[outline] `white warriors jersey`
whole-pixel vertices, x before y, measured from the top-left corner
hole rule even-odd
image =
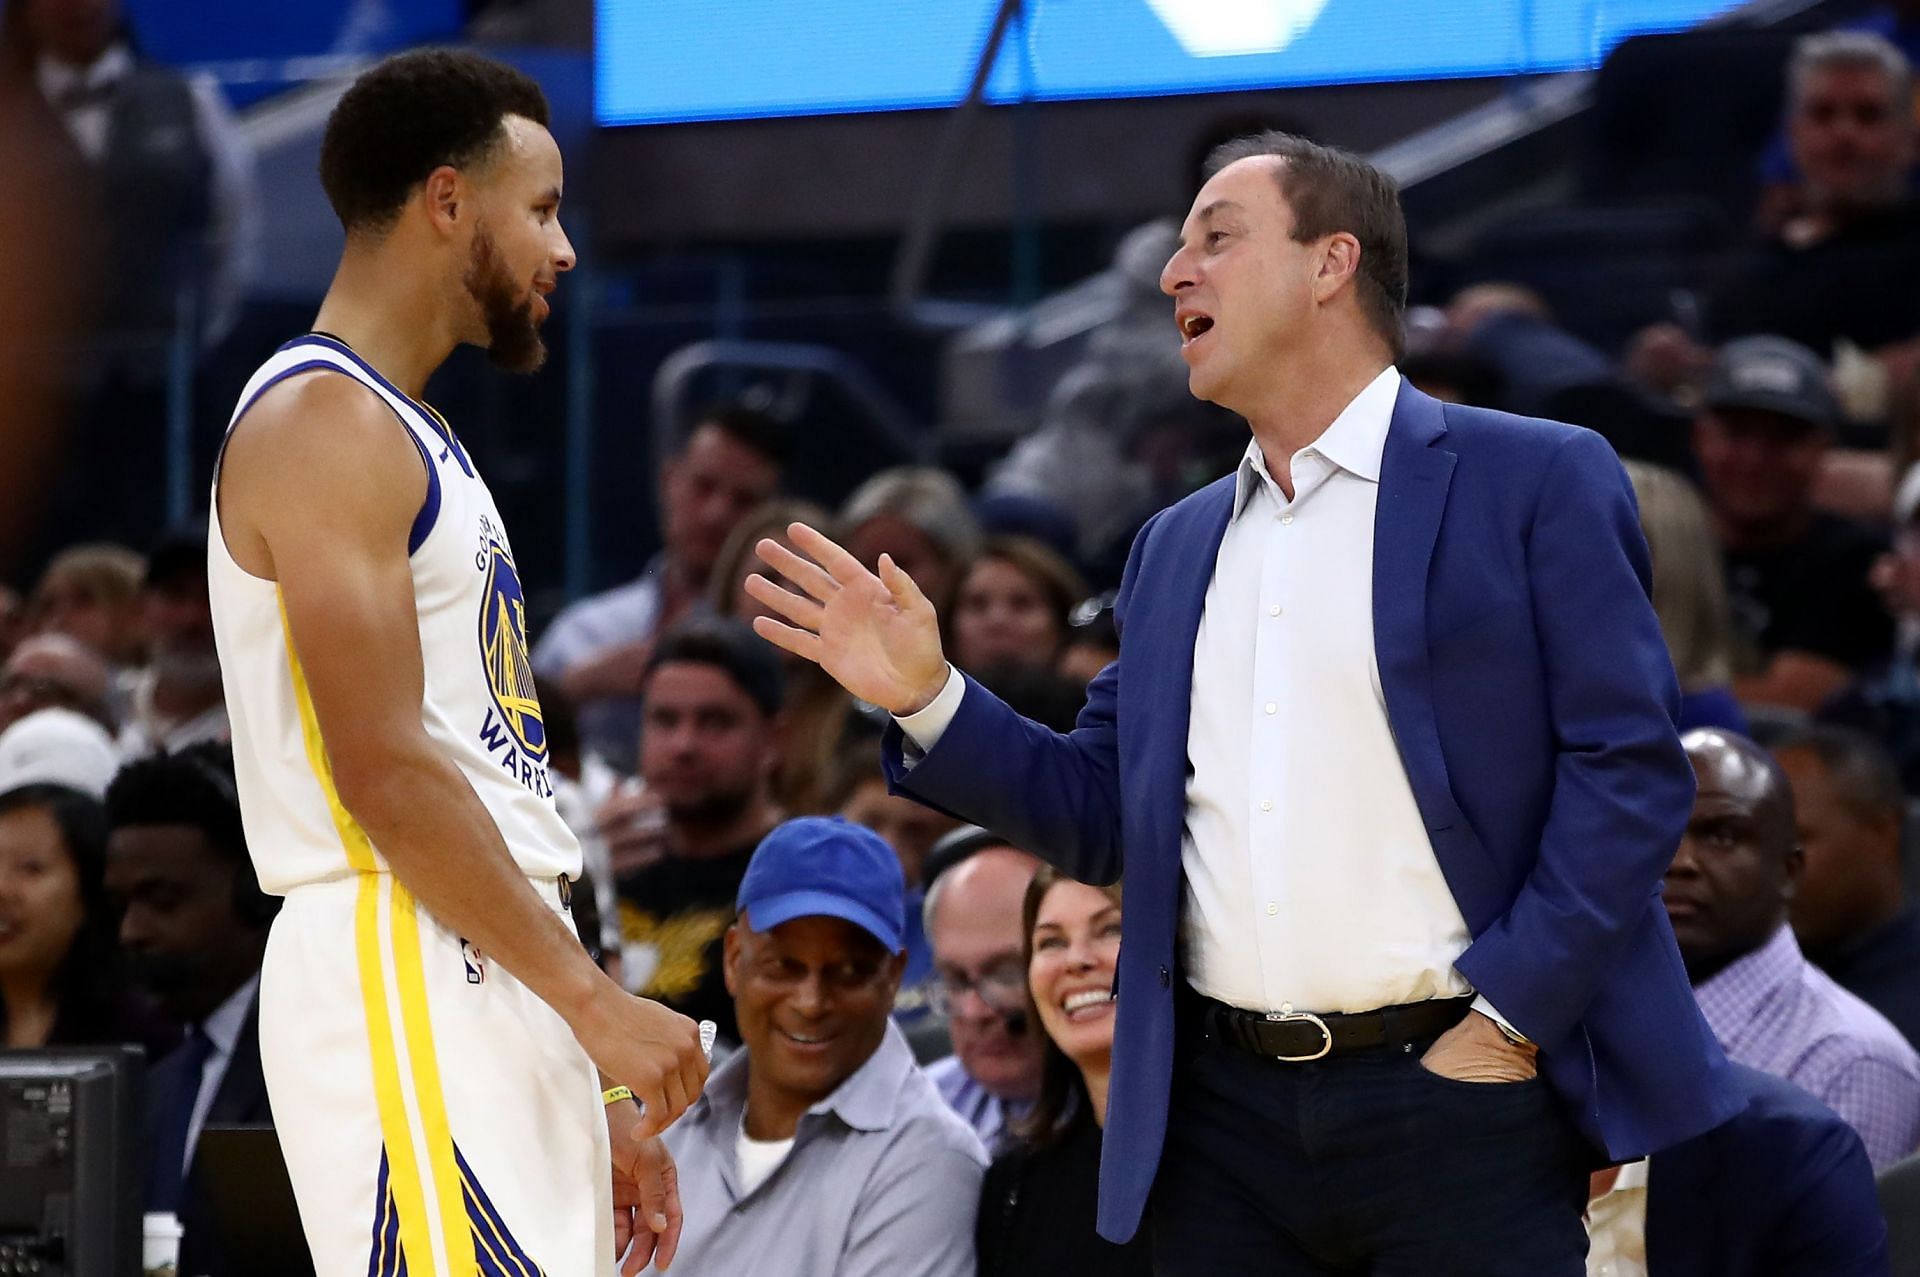
[[[442,417],[397,389],[343,343],[316,333],[285,344],[254,374],[241,395],[228,430],[270,386],[295,375],[350,375],[384,400],[427,464],[428,494],[411,529],[409,548],[425,680],[421,713],[429,738],[457,764],[494,820],[518,866],[532,878],[579,877],[582,865],[578,842],[557,813],[549,776],[548,746],[528,655],[524,595],[505,530],[490,492]],[[208,571],[214,627],[229,713],[246,838],[263,888],[278,895],[303,884],[387,869],[384,859],[340,802],[298,657],[290,643],[278,584],[246,573],[230,556],[219,524],[216,473],[208,542]]]

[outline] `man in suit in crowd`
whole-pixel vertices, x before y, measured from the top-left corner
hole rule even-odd
[[[1888,1228],[1877,1201],[1873,1170],[1860,1137],[1845,1120],[1792,1083],[1737,1064],[1731,1074],[1748,1107],[1722,1125],[1644,1161],[1595,1173],[1590,1211],[1589,1277],[1885,1277]]]
[[[1691,806],[1692,778],[1672,725],[1679,693],[1648,597],[1649,564],[1627,481],[1605,441],[1580,429],[1440,403],[1402,384],[1396,370],[1407,275],[1404,222],[1392,183],[1362,160],[1281,133],[1223,146],[1164,273],[1194,393],[1245,416],[1254,435],[1238,470],[1153,518],[1135,541],[1116,606],[1122,656],[1093,682],[1076,731],[1062,736],[1023,720],[944,661],[933,606],[890,560],[873,575],[823,536],[795,527],[799,555],[764,541],[759,550],[795,587],[750,586],[784,620],[761,618],[758,631],[897,716],[885,763],[901,790],[992,829],[1094,883],[1127,879],[1113,1078],[1102,1164],[1100,1233],[1124,1241],[1148,1212],[1158,1273],[1570,1275],[1583,1273],[1587,1176],[1596,1165],[1639,1157],[1720,1124],[1740,1103],[1693,999],[1656,892]]]
[[[272,1122],[260,1059],[258,1033],[258,971],[278,901],[261,893],[244,840],[228,745],[201,744],[136,760],[121,769],[105,794],[109,823],[107,886],[124,910],[120,937],[132,975],[187,1027],[186,1041],[158,1061],[149,1072],[147,1210],[175,1212],[184,1228],[179,1270],[194,1277],[244,1277],[226,1268],[214,1237],[211,1210],[197,1179],[199,1134],[209,1125],[266,1125]]]

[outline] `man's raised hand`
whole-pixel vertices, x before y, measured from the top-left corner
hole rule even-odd
[[[926,707],[946,684],[947,672],[935,609],[907,574],[884,554],[876,576],[842,547],[807,524],[790,524],[789,535],[807,558],[768,538],[757,543],[756,554],[799,590],[788,589],[761,575],[748,577],[747,592],[785,618],[757,617],[754,631],[781,648],[816,663],[854,696],[901,716]]]

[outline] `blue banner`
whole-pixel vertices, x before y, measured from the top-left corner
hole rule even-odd
[[[1027,0],[1025,21],[1011,29],[990,83],[990,101],[1059,100],[1209,92],[1300,85],[1539,73],[1593,67],[1618,42],[1631,34],[1682,29],[1737,7],[1738,0]],[[655,0],[597,0],[596,119],[608,125],[945,107],[962,98],[998,7],[998,0],[720,0],[704,4],[665,4]]]

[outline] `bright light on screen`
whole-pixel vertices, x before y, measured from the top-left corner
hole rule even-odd
[[[1626,35],[1685,28],[1737,6],[1738,0],[1028,0],[1025,38],[1016,26],[1003,47],[988,94],[996,102],[1161,95],[1301,85],[1550,72],[1592,67]],[[722,0],[670,4],[655,0],[597,0],[596,117],[609,125],[943,107],[962,98],[999,0]]]

